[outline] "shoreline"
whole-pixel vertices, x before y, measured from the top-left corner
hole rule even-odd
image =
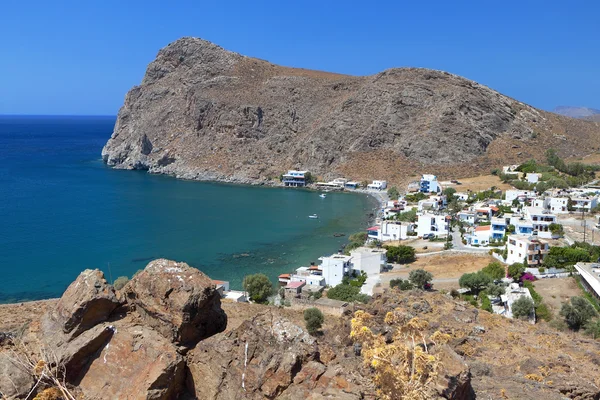
[[[364,189],[345,189],[341,190],[335,190],[335,192],[350,194],[358,194],[365,195],[371,199],[368,204],[366,223],[365,229],[374,224],[380,213],[382,208],[386,205],[387,199],[387,193],[385,190],[379,191],[372,191]],[[269,181],[270,183],[264,183],[253,180],[244,181],[235,178],[229,179],[218,179],[214,180],[204,179],[193,179],[173,175],[175,174],[155,173],[144,171],[149,174],[187,181],[222,184],[236,186],[251,186],[253,187],[262,186],[266,188],[287,188],[278,182]],[[0,310],[7,307],[22,306],[34,307],[57,301],[60,297],[55,296],[53,297],[29,300],[19,300],[7,302],[0,302]],[[296,190],[308,190],[312,192],[323,192],[323,190],[313,187],[308,186],[300,188],[288,188]],[[330,250],[334,253],[337,249]],[[136,170],[139,172],[145,172],[140,170]],[[114,167],[110,169],[119,169]],[[135,170],[126,170],[129,171],[137,171]]]

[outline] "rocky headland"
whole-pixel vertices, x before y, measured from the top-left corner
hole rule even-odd
[[[531,157],[540,158],[548,147],[556,148],[562,156],[581,156],[600,150],[600,123],[574,119],[536,109],[470,80],[446,72],[413,68],[395,68],[370,76],[352,76],[280,66],[229,51],[202,39],[185,37],[166,46],[150,64],[140,85],[131,89],[119,113],[114,132],[102,151],[104,161],[115,168],[148,170],[153,173],[169,174],[180,178],[264,184],[276,184],[281,173],[292,168],[307,169],[324,179],[342,176],[356,180],[385,179],[394,183],[404,182],[413,175],[427,171],[444,177],[476,175],[507,163],[515,163]]]
[[[210,279],[201,272],[182,263],[157,259],[136,275],[119,291],[106,282],[100,270],[85,270],[68,288],[59,300],[0,306],[0,398],[13,399],[309,399],[476,399],[600,399],[600,342],[556,331],[542,323],[536,325],[512,320],[474,308],[467,303],[440,293],[390,291],[376,295],[368,305],[355,305],[352,311],[340,316],[328,314],[322,332],[312,337],[305,331],[301,310],[260,305],[222,302]]]

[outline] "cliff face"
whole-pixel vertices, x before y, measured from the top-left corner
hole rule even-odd
[[[183,38],[163,48],[148,68],[142,83],[127,94],[112,136],[102,151],[103,158],[108,165],[126,169],[145,169],[155,173],[165,173],[191,179],[210,179],[259,182],[275,177],[289,168],[304,168],[326,178],[342,174],[353,179],[382,178],[398,182],[405,174],[424,169],[442,174],[457,173],[476,173],[504,163],[542,155],[546,148],[555,147],[564,155],[584,155],[600,148],[600,123],[575,120],[537,110],[474,82],[445,72],[413,68],[391,69],[373,76],[355,77],[279,66],[230,52],[201,39]]]

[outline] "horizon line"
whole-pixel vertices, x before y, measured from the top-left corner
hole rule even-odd
[[[8,114],[0,113],[0,117],[117,117],[117,114]]]

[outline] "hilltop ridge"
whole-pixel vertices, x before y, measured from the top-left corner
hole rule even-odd
[[[581,156],[600,150],[600,123],[568,118],[536,109],[470,80],[446,72],[417,68],[392,68],[371,76],[353,76],[281,66],[226,50],[205,40],[187,37],[177,40],[160,50],[155,60],[150,63],[141,84],[131,89],[119,113],[113,134],[101,153],[106,164],[117,168],[146,170],[191,179],[267,183],[289,168],[307,169],[325,178],[341,175],[358,180],[376,178],[399,182],[423,169],[445,176],[451,174],[474,175],[506,163],[543,155],[544,149],[555,147],[562,156]]]

